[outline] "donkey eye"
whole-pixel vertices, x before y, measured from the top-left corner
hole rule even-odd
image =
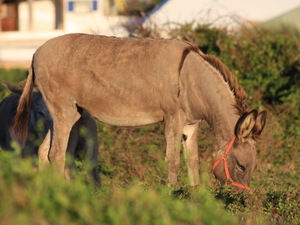
[[[38,114],[40,117],[45,117],[45,114],[41,111],[39,111]]]
[[[247,171],[246,170],[245,166],[244,166],[237,162],[236,164],[238,169],[243,172]]]

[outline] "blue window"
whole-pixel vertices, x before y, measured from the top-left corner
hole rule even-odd
[[[98,0],[69,0],[67,5],[68,11],[73,12],[75,12],[80,11],[80,12],[84,11],[88,12],[89,11],[97,11],[98,9]]]
[[[98,4],[97,0],[93,0],[92,3],[92,10],[95,11],[98,9]]]
[[[68,11],[74,11],[74,6],[75,2],[73,1],[69,1],[68,4]]]

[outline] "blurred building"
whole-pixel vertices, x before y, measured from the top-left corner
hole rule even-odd
[[[300,1],[298,0],[216,0],[164,0],[160,5],[147,14],[143,21],[143,26],[156,29],[167,30],[170,28],[174,28],[180,24],[209,24],[216,27],[223,27],[235,29],[246,24],[252,24],[263,23],[266,21],[275,21],[271,23],[288,23],[297,27],[300,27]]]
[[[124,35],[125,30],[122,27],[122,23],[125,18],[116,14],[111,0],[0,0],[0,31],[40,32],[58,30],[65,32],[76,32],[97,33],[101,33],[109,35]]]
[[[19,66],[28,67],[32,56],[35,50],[48,39],[67,33],[73,33],[77,32],[119,36],[128,36],[128,30],[133,30],[136,26],[141,25],[152,28],[167,29],[171,28],[179,24],[189,23],[204,24],[212,24],[219,27],[221,26],[232,27],[246,23],[256,23],[270,21],[265,24],[279,24],[283,21],[288,21],[299,27],[300,20],[299,16],[300,0],[243,0],[243,3],[239,0],[162,0],[161,4],[151,10],[154,0],[0,0],[0,66],[5,66],[14,67]],[[151,11],[144,16],[139,13],[140,7]],[[140,16],[141,20],[133,20],[131,16],[132,14]]]
[[[36,49],[40,45],[50,38],[67,33],[74,33],[78,32],[118,36],[125,36],[129,34],[123,25],[130,17],[118,15],[116,9],[111,0],[0,0],[0,66],[25,66],[29,65],[32,55]]]

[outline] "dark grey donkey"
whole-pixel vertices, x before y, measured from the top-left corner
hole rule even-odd
[[[80,119],[76,122],[72,128],[68,144],[67,153],[70,159],[70,168],[76,168],[75,161],[75,157],[82,157],[90,166],[88,177],[93,180],[96,185],[100,187],[100,178],[98,172],[97,160],[98,154],[98,148],[97,127],[95,121],[87,112],[83,111]],[[28,124],[28,137],[22,149],[21,153],[22,157],[38,156],[39,141],[44,139],[49,129],[53,129],[53,121],[40,92],[36,90],[33,93],[33,97]],[[12,141],[10,130],[13,124],[13,118],[14,118],[20,97],[23,91],[22,87],[13,85],[6,82],[1,83],[13,93],[5,98],[0,104],[0,147],[4,150],[13,150],[11,145]],[[68,168],[66,171],[68,177],[70,175]]]

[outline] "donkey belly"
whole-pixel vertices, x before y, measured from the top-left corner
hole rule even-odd
[[[117,94],[112,92],[105,89],[105,91],[98,90],[98,92],[94,91],[95,94],[86,98],[82,98],[81,99],[79,95],[77,99],[77,105],[83,108],[100,121],[111,125],[122,126],[141,126],[155,123],[159,122],[163,120],[164,114],[161,108],[160,98],[152,96],[147,92],[141,92],[137,95],[130,96],[128,91],[122,89],[122,95]]]
[[[161,81],[156,79],[149,79],[146,74],[142,74],[139,72],[133,73],[118,71],[116,68],[117,72],[113,72],[109,74],[97,74],[96,86],[90,81],[83,80],[79,82],[84,84],[78,93],[73,93],[75,94],[78,105],[84,108],[92,115],[102,122],[119,126],[139,126],[156,123],[162,121],[164,115],[162,107],[166,101],[164,100],[168,95],[162,87]],[[93,77],[90,73],[86,76]]]
[[[108,124],[112,125],[121,126],[141,126],[155,123],[159,122],[163,120],[163,114],[159,112],[129,112],[125,114],[113,113],[109,113],[103,112],[98,114],[97,114],[96,118],[101,121]]]

